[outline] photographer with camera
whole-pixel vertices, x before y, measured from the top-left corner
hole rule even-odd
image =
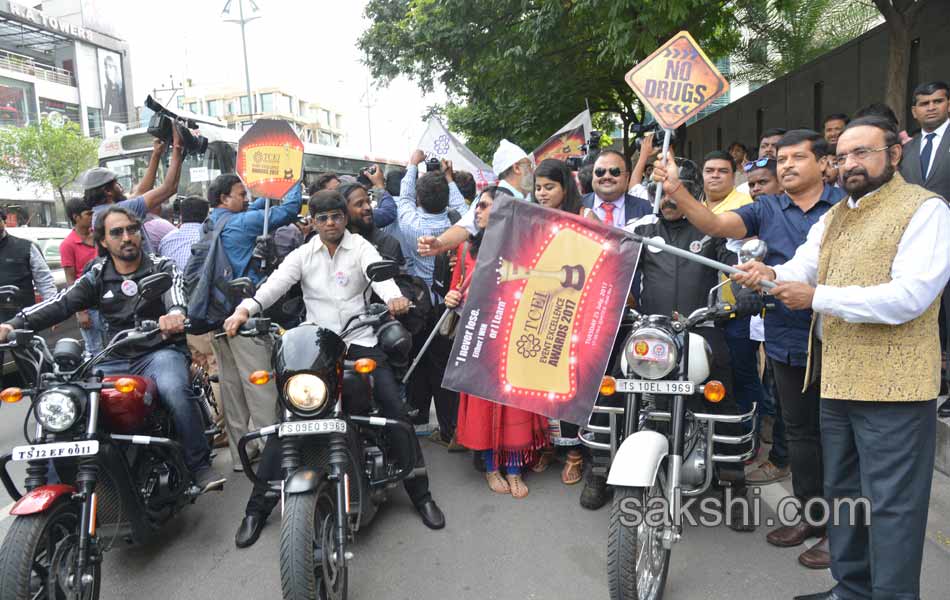
[[[118,180],[118,174],[108,168],[96,167],[87,171],[83,179],[84,201],[93,209],[93,227],[102,213],[112,205],[116,205],[126,209],[140,220],[144,220],[151,209],[158,207],[177,192],[184,154],[181,135],[177,128],[171,128],[172,153],[164,181],[157,187],[153,188],[156,173],[167,144],[161,140],[155,141],[147,169],[136,191],[141,192],[129,200]],[[143,252],[154,252],[159,249],[150,245],[147,238],[143,238]]]

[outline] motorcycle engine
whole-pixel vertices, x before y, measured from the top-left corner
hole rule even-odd
[[[681,469],[681,481],[685,486],[697,487],[702,485],[705,479],[706,463],[708,458],[707,451],[706,437],[701,428],[696,435],[690,435],[687,431],[687,439],[689,443]]]

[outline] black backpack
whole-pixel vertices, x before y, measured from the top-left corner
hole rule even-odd
[[[405,314],[398,318],[410,333],[415,335],[424,330],[432,312],[433,308],[430,292],[424,280],[416,276],[405,274],[399,274],[393,278],[402,293],[414,306]]]
[[[234,272],[220,239],[220,235],[233,213],[229,211],[223,214],[213,226],[210,217],[202,224],[202,234],[198,242],[192,247],[192,255],[187,264],[183,276],[186,294],[188,295],[188,317],[191,324],[191,332],[195,334],[205,333],[219,327],[235,308],[235,303],[227,288],[227,284],[234,278]]]
[[[450,289],[451,281],[453,270],[450,266],[450,259],[455,249],[448,252],[435,256],[432,284],[432,291],[439,296],[444,298]],[[461,219],[461,215],[453,209],[448,209],[447,214],[451,224],[453,225]]]

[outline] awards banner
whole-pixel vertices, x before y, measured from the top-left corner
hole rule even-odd
[[[268,119],[260,119],[239,139],[236,170],[253,196],[281,199],[301,180],[303,168],[304,145],[287,121]]]
[[[586,144],[592,128],[590,111],[586,109],[556,132],[536,149],[532,153],[536,164],[548,158],[563,160],[572,156],[583,156],[585,151],[581,148]]]
[[[596,399],[609,360],[635,270],[640,245],[620,230],[571,214],[504,197],[494,203],[456,335],[443,382],[444,387],[551,417],[577,423],[585,422]]]

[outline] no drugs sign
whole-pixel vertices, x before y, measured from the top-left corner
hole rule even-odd
[[[625,80],[653,114],[660,125],[666,129],[674,130],[730,89],[729,84],[687,31],[681,31],[627,73]]]

